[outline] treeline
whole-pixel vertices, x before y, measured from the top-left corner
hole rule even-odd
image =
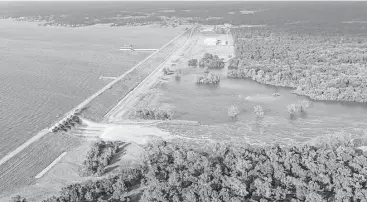
[[[205,72],[203,76],[197,76],[197,78],[196,83],[199,84],[219,84],[220,82],[220,77],[219,75],[207,72]]]
[[[143,109],[139,109],[135,110],[135,117],[142,119],[153,120],[170,120],[173,118],[174,114],[175,113],[171,110],[155,109],[145,108],[141,108]]]
[[[88,181],[84,183],[79,183],[70,185],[66,187],[61,190],[59,196],[50,197],[42,202],[76,202],[87,201],[110,202],[126,202],[130,201],[130,197],[128,194],[128,192],[135,188],[136,185],[139,185],[141,180],[143,176],[142,174],[143,168],[138,167],[136,168],[131,168],[123,169],[120,174],[105,179],[101,179],[96,181]]]
[[[356,143],[351,142],[343,145],[324,146],[320,147],[306,145],[302,146],[286,147],[277,146],[267,147],[250,147],[236,148],[228,146],[219,147],[207,152],[200,152],[176,146],[163,143],[151,146],[150,150],[154,151],[148,157],[149,170],[146,175],[146,187],[142,197],[142,201],[230,201],[311,201],[315,202],[328,201],[367,201],[367,186],[366,181],[367,173],[364,168],[367,164],[367,158],[359,153],[351,146]]]
[[[123,170],[121,174],[106,179],[71,185],[65,188],[60,192],[60,196],[51,198],[44,202],[61,202],[92,201],[98,199],[102,201],[128,201],[131,197],[131,189],[139,187],[144,190],[141,194],[140,201],[148,202],[159,201],[163,202],[184,201],[196,202],[209,201],[227,202],[258,201],[310,201],[314,202],[341,201],[367,201],[367,157],[354,148],[364,142],[360,139],[350,139],[334,138],[330,135],[331,141],[317,141],[317,144],[308,144],[289,147],[275,145],[271,146],[255,147],[249,145],[238,147],[220,144],[209,146],[200,150],[165,142],[150,144],[146,147],[146,154],[143,166]]]
[[[209,53],[205,53],[201,59],[200,59],[199,63],[199,67],[206,67],[210,69],[219,69],[224,68],[225,64],[223,60],[218,57],[218,55],[213,55]]]
[[[120,142],[102,141],[103,140],[96,142],[92,145],[90,150],[87,154],[86,159],[83,163],[83,166],[82,175],[90,176],[91,175],[95,175],[99,176],[105,173],[105,167],[109,165],[114,155],[118,152],[119,152],[119,148]]]
[[[295,88],[294,92],[301,95],[305,95],[317,100],[331,100],[361,102],[367,102],[367,69],[365,68],[367,64],[367,44],[362,38],[346,38],[338,36],[316,36],[282,32],[275,30],[254,28],[250,29],[236,29],[232,30],[235,41],[235,51],[236,57],[232,58],[229,63],[229,69],[234,69],[228,73],[228,77],[245,78],[250,78],[259,82],[268,84]]]

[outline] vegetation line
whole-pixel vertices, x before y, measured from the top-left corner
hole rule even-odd
[[[37,179],[41,178],[44,174],[45,174],[54,166],[61,160],[63,156],[65,156],[67,152],[63,152],[60,156],[56,158],[53,162],[42,171],[37,175],[34,177]]]
[[[80,104],[71,110],[63,116],[62,116],[60,120],[64,119],[68,114],[74,114],[85,107],[88,104],[94,99],[104,92],[109,89],[115,84],[121,80],[127,75],[137,68],[152,57],[159,52],[164,48],[173,42],[187,32],[189,30],[185,30],[184,32],[177,36],[159,49],[140,62],[129,70],[109,83],[104,87],[91,96],[85,100]],[[49,133],[45,130],[43,130],[40,132],[35,136],[28,140],[20,146],[13,151],[4,156],[0,161],[0,165],[1,165],[19,153],[24,149],[44,136]],[[55,122],[56,123],[59,121]]]

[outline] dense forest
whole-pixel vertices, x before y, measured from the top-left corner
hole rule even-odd
[[[101,140],[92,144],[90,151],[87,154],[86,159],[83,163],[82,175],[86,175],[87,176],[91,175],[95,175],[99,176],[105,173],[105,167],[109,165],[114,155],[118,152],[119,152],[119,147],[120,143],[118,142],[114,142],[108,141],[106,142]]]
[[[129,201],[133,199],[147,202],[160,201],[164,202],[185,201],[189,202],[202,201],[212,202],[257,201],[310,201],[314,202],[341,201],[367,201],[367,156],[355,147],[365,143],[362,139],[335,138],[331,135],[328,141],[319,141],[315,144],[308,144],[286,147],[277,145],[258,147],[248,145],[237,147],[221,144],[210,144],[202,149],[193,149],[188,146],[169,143],[163,141],[152,143],[146,146],[146,153],[143,166],[131,167],[122,170],[120,174],[103,179],[68,186],[62,189],[59,196],[53,197],[43,202],[109,201]]]
[[[269,28],[255,29],[257,28],[247,29],[240,28],[232,30],[235,42],[235,52],[236,56],[229,61],[229,66],[232,70],[228,74],[229,77],[242,78],[250,78],[262,83],[295,88],[294,92],[301,95],[305,95],[317,100],[331,100],[361,102],[367,102],[367,71],[366,67],[367,63],[367,43],[363,38],[353,37],[331,36],[319,36],[287,32],[283,31],[275,31]]]

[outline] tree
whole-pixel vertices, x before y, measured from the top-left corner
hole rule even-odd
[[[233,119],[234,119],[238,116],[239,112],[238,108],[235,106],[230,106],[228,109],[228,116]]]
[[[16,196],[11,198],[13,202],[27,202],[26,198],[19,196],[21,195],[16,195]]]
[[[254,108],[254,113],[259,117],[263,116],[265,113],[263,107],[260,105],[256,105]]]
[[[198,64],[198,60],[196,59],[190,59],[188,62],[188,66],[196,67]]]

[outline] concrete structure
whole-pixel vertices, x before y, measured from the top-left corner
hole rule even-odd
[[[206,38],[204,41],[204,43],[205,45],[214,46],[217,44],[217,39],[215,38]]]
[[[130,45],[124,45],[118,50],[123,51],[156,51],[159,49],[136,49],[132,47],[134,46]]]

